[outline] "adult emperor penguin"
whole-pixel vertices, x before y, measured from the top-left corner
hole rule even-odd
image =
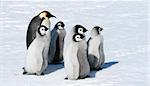
[[[65,25],[62,21],[58,21],[60,22],[57,22],[55,26],[51,32],[51,39],[49,51],[48,59],[49,63],[60,63],[63,59],[63,52],[64,40],[66,33],[65,28],[64,30]]]
[[[29,24],[27,31],[26,42],[27,50],[28,48],[32,42],[36,37],[36,32],[38,28],[39,28],[41,23],[44,19],[44,18],[48,18],[55,17],[55,16],[51,14],[51,13],[47,11],[44,11],[38,14],[38,15],[33,18]],[[48,19],[47,21],[49,21]]]
[[[27,54],[26,64],[24,68],[23,67],[24,71],[23,74],[34,74],[39,75],[43,74],[43,71],[47,68],[48,64],[47,58],[48,60],[48,54],[50,39],[50,32],[49,27],[50,29],[50,25],[49,23],[51,22],[47,21],[50,19],[46,18],[42,21],[42,22],[40,26],[36,32],[36,37],[30,45],[28,49]]]
[[[84,34],[76,33],[75,34],[71,36],[67,35],[70,37],[70,40],[67,41],[70,41],[70,44],[66,45],[69,46],[65,49],[64,49],[66,53],[64,56],[64,64],[67,75],[67,78],[73,80],[79,79],[80,78],[84,78],[88,76],[90,71],[90,67],[87,59],[87,44],[85,40],[85,36]],[[74,29],[78,29],[76,28],[74,27]]]
[[[88,41],[87,43],[88,45],[88,59],[90,66],[91,69],[101,70],[102,68],[103,63],[104,65],[105,58],[103,48],[103,37],[101,33],[101,31],[104,29],[98,26],[95,26],[91,31],[91,36]]]

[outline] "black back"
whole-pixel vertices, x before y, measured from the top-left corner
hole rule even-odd
[[[43,20],[43,18],[42,20],[39,16],[35,16],[31,21],[28,27],[26,39],[26,42],[27,50],[28,48],[32,42],[36,37],[36,32],[40,26],[40,25]]]

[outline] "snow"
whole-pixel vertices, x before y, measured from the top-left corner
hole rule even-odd
[[[90,1],[58,1],[6,1],[2,0],[0,3],[0,11],[1,9],[0,16],[0,86],[60,86],[120,86],[148,86],[148,73],[150,73],[148,66],[148,21],[148,5],[146,0],[135,0],[127,1],[123,0],[119,1],[120,0],[116,0],[110,1],[112,0]],[[55,25],[57,21],[61,20],[65,22],[67,32],[76,24],[80,24],[84,26],[89,30],[95,25],[99,25],[104,28],[103,32],[104,40],[104,48],[106,57],[106,61],[103,70],[99,71],[91,71],[90,76],[92,77],[86,79],[78,80],[63,80],[66,76],[63,64],[53,65],[49,65],[45,75],[44,76],[26,75],[22,75],[22,67],[24,66],[27,52],[25,43],[26,33],[27,28],[30,21],[34,16],[44,10],[48,10],[58,18],[51,18],[51,29]],[[87,40],[89,37],[89,32],[87,32]]]

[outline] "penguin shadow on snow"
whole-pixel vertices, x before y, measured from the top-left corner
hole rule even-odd
[[[63,63],[52,64],[48,64],[48,66],[45,72],[44,73],[44,74],[48,74],[56,71],[64,67],[64,63],[62,62]]]
[[[116,61],[109,61],[111,62],[106,62],[102,65],[102,71],[103,70],[112,66],[120,62]],[[90,77],[93,78],[91,77],[95,77],[96,73],[97,71],[98,73],[98,71],[94,70],[93,69],[90,73]],[[99,72],[100,70],[101,71],[100,69]]]

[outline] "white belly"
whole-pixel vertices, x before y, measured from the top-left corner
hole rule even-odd
[[[68,79],[77,79],[79,75],[79,63],[77,57],[77,49],[78,51],[77,45],[73,44],[69,44],[67,49],[65,49],[66,55],[65,53],[64,60],[65,69]]]
[[[90,54],[96,56],[98,59],[99,57],[99,49],[100,41],[97,39],[91,39],[89,43],[88,50],[88,54]]]
[[[40,41],[36,38],[31,44],[29,48],[28,49],[27,55],[26,64],[25,68],[27,72],[32,73],[34,73],[41,70],[42,65],[43,61],[43,57],[42,52],[44,48],[44,42]]]

